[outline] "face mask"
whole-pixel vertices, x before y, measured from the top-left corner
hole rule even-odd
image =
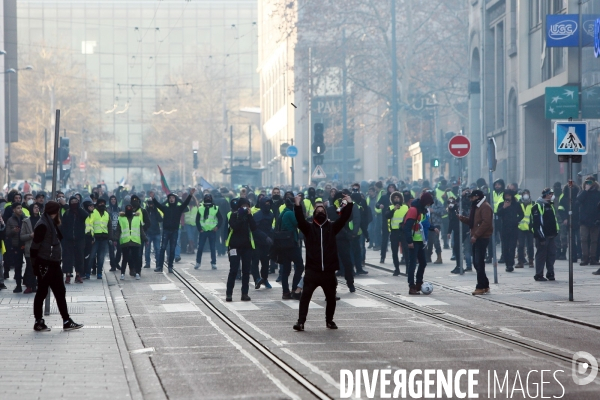
[[[272,199],[275,201],[277,201],[281,200],[281,195],[272,195]]]
[[[323,213],[318,213],[315,215],[315,219],[319,224],[323,224],[325,222],[327,218],[325,214]]]
[[[97,205],[96,208],[101,211],[105,210],[106,207],[105,204],[99,204],[101,205]]]
[[[79,204],[77,203],[70,203],[69,206],[71,210],[77,210],[79,206]]]
[[[135,200],[131,201],[132,206],[137,207],[139,207],[139,200]]]
[[[202,203],[206,206],[208,206],[208,207],[212,205],[212,202],[210,201],[206,201],[206,200]]]
[[[28,206],[32,205],[34,201],[31,199],[30,198],[27,202],[27,204]]]
[[[553,202],[555,199],[555,195],[552,195],[551,199],[549,200]]]
[[[125,212],[126,216],[131,217],[133,214],[133,209],[129,209],[128,207]]]
[[[447,206],[450,208],[453,208],[454,206],[455,205],[451,203]]]
[[[393,203],[395,205],[400,204],[400,201],[398,200],[394,200]]]
[[[522,197],[522,198],[524,201],[528,201],[530,197],[528,194],[524,194]]]

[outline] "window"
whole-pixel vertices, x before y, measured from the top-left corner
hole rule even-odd
[[[505,114],[504,91],[505,93],[504,83],[505,79],[504,56],[505,52],[504,47],[504,24],[501,22],[496,25],[495,32],[495,85],[496,121],[495,128],[498,129],[504,127]]]
[[[552,13],[557,14],[561,13],[562,11],[566,9],[566,0],[552,0]]]
[[[530,0],[529,3],[530,7],[529,12],[529,29],[535,29],[540,27],[542,23],[542,9],[541,11],[542,4],[542,0]]]

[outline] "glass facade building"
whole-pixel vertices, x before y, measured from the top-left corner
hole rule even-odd
[[[156,112],[173,110],[161,93],[171,92],[175,95],[207,84],[220,85],[223,91],[223,110],[218,117],[223,121],[223,139],[228,141],[225,126],[241,124],[239,131],[247,130],[247,123],[239,114],[239,106],[252,106],[247,101],[258,97],[256,10],[256,0],[197,0],[193,1],[173,0],[95,0],[19,0],[17,4],[19,55],[22,60],[27,60],[29,54],[45,47],[69,53],[72,61],[84,66],[88,79],[82,79],[82,83],[96,85],[97,97],[88,101],[96,102],[98,126],[106,145],[86,150],[95,154],[102,167],[93,178],[114,182],[124,176],[146,182],[155,179],[155,165],[148,165],[144,153]],[[205,82],[186,75],[186,71],[214,67],[220,74],[217,81]],[[191,162],[191,142],[203,140],[202,135],[192,136],[181,141],[190,151],[183,150],[184,157],[177,157],[182,162]],[[223,141],[217,151],[223,154],[228,147]],[[171,171],[171,175],[177,182],[183,176]],[[68,117],[61,124],[68,124]]]

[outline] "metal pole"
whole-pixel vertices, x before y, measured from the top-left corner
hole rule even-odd
[[[493,232],[491,237],[492,249],[492,257],[494,276],[494,283],[497,284],[498,282],[497,268],[496,247],[495,239],[496,231],[496,220],[495,213],[493,213]],[[488,200],[494,209],[494,204],[492,192],[494,187],[492,185],[490,189],[489,193],[491,197]],[[489,181],[491,186],[492,184],[493,180],[493,172],[490,168],[489,173]],[[488,140],[488,145],[490,145],[489,142]]]
[[[391,176],[399,176],[399,159],[398,148],[399,144],[398,131],[398,103],[397,80],[397,52],[396,45],[397,47],[396,38],[396,0],[391,0],[391,57],[392,79],[392,94],[391,104],[392,118],[392,148],[393,152],[392,167],[392,171]]]
[[[252,128],[250,124],[249,126],[249,167],[251,170],[252,166]]]
[[[60,110],[56,110],[55,125],[54,150],[53,168],[52,189],[51,195],[48,197],[55,200],[56,198],[57,184],[58,174],[58,152],[59,146],[60,124]],[[50,315],[51,292],[49,289],[47,296],[45,300],[45,306],[44,315],[46,316]]]
[[[347,70],[346,69],[346,52],[345,48],[346,42],[345,29],[343,29],[342,32],[343,65],[342,70],[342,154],[342,160],[343,162],[341,170],[342,170],[342,174],[341,179],[344,184],[347,180],[347,175],[346,171],[348,167],[347,164],[347,112],[346,89]]]
[[[230,126],[230,183],[233,190],[233,128],[231,124]]]
[[[6,170],[6,177],[7,187],[10,191],[10,175],[11,153],[11,137],[12,139],[11,132],[12,132],[11,125],[11,73],[8,73],[8,134],[7,147]]]
[[[308,127],[309,131],[308,135],[309,139],[309,147],[312,142],[312,88],[312,49],[310,46],[308,49]],[[310,184],[311,182],[312,160],[312,154],[309,154],[308,159],[308,178],[307,183]]]
[[[295,184],[294,175],[294,158],[296,157],[291,157],[291,178],[292,192],[294,189]],[[292,146],[294,142],[292,138],[291,141]]]
[[[458,240],[460,244],[459,245],[459,249],[458,254],[454,255],[458,258],[458,263],[461,276],[464,274],[463,263],[462,251],[463,237],[463,223],[459,221],[459,231],[458,238],[455,238],[455,241]],[[459,215],[462,215],[462,199],[463,183],[462,179],[463,171],[463,158],[459,158],[459,191],[458,195],[459,211]]]
[[[569,226],[568,233],[568,242],[569,276],[569,301],[573,301],[573,262],[572,229],[572,184],[573,186],[572,177],[572,157],[574,156],[569,156],[568,158],[569,194],[568,222]]]

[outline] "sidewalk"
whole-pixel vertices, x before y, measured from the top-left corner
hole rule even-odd
[[[46,324],[53,329],[49,332],[34,332],[33,306],[34,294],[14,294],[15,281],[12,277],[4,282],[9,289],[0,291],[0,352],[3,366],[0,370],[0,398],[25,400],[34,399],[124,399],[141,398],[131,363],[116,316],[106,277],[102,280],[86,280],[84,284],[66,284],[69,311],[74,321],[84,324],[83,329],[67,332],[62,331],[62,320],[52,295],[51,314],[45,317]],[[130,388],[128,380],[133,383]]]
[[[520,269],[515,269],[513,273],[505,272],[505,264],[497,264],[498,284],[494,284],[493,264],[486,264],[486,271],[490,284],[491,293],[483,298],[558,316],[595,325],[600,326],[600,299],[597,292],[600,287],[600,276],[591,275],[599,266],[581,266],[577,263],[574,264],[574,302],[569,302],[568,261],[555,261],[555,268],[556,281],[540,282],[534,281],[535,269],[527,267]],[[451,261],[451,250],[443,250],[442,254],[443,264],[437,265],[432,263],[428,264],[425,273],[425,279],[435,284],[443,285],[458,291],[470,294],[475,289],[476,281],[476,272],[467,272],[463,276],[449,273],[456,265],[455,261]],[[393,270],[393,265],[391,252],[389,246],[384,264],[380,264],[380,253],[367,248],[366,263]],[[405,266],[401,265],[399,270],[403,273],[407,272]],[[498,245],[497,254],[499,258],[501,249]],[[436,257],[434,252],[433,257],[434,262]],[[367,264],[367,270],[371,269]]]

